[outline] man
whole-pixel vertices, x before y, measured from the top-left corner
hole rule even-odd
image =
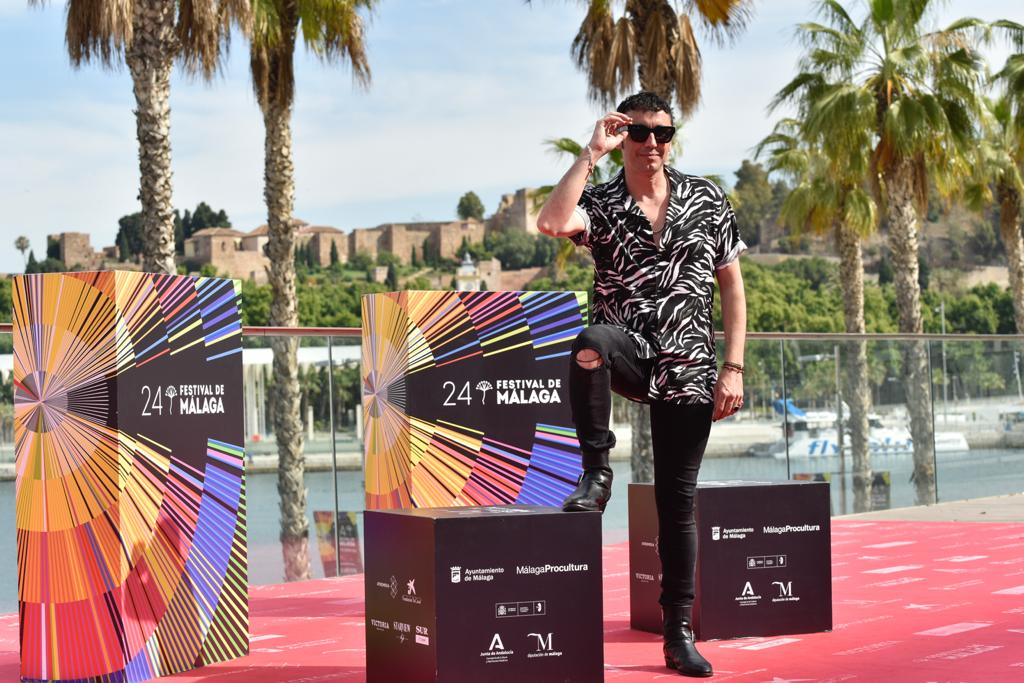
[[[659,554],[663,568],[662,595],[665,664],[687,676],[711,676],[713,669],[694,647],[691,623],[697,542],[693,511],[697,477],[712,422],[735,413],[743,405],[742,366],[746,322],[745,299],[738,257],[746,248],[739,235],[734,213],[723,191],[707,179],[683,174],[666,164],[674,131],[670,105],[652,93],[643,92],[626,98],[617,109],[597,122],[591,140],[551,194],[538,217],[538,230],[589,248],[596,264],[592,324],[576,338],[570,364],[570,402],[583,457],[584,471],[578,486],[562,505],[565,511],[603,510],[611,494],[612,473],[607,457],[616,440],[609,428],[612,390],[630,399],[650,404],[656,502],[659,521]],[[621,145],[624,170],[603,186],[586,185],[598,159]],[[722,372],[716,369],[712,308],[715,278],[720,288],[726,348]]]

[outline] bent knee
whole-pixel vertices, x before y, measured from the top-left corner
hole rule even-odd
[[[576,363],[582,368],[587,369],[595,369],[603,366],[603,360],[600,354],[597,350],[589,348],[585,348],[578,351],[575,356]]]

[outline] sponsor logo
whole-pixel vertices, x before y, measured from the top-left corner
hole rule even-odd
[[[422,604],[422,598],[417,595],[415,584],[415,579],[411,579],[406,582],[406,592],[401,597],[401,601],[412,604]]]
[[[797,602],[801,599],[797,596],[794,596],[792,586],[792,581],[773,581],[772,585],[778,589],[778,596],[771,599],[773,603],[786,602]]]
[[[725,528],[716,526],[712,526],[712,540],[723,540],[734,539],[741,540],[754,533],[753,527],[747,527]]]
[[[458,566],[451,566],[450,571],[451,583],[460,583],[461,579],[461,568]]]
[[[422,645],[429,645],[430,642],[429,637],[429,631],[427,627],[421,626],[415,626],[415,643]]]
[[[654,582],[655,578],[654,574],[645,573],[641,572],[635,572],[634,576],[637,580],[645,583]]]
[[[562,652],[554,649],[553,642],[553,633],[550,632],[545,635],[541,633],[529,633],[527,637],[535,639],[535,651],[527,653],[527,659],[532,659],[544,657],[557,657],[562,656]]]
[[[516,569],[518,575],[541,575],[549,573],[574,573],[589,572],[589,567],[587,563],[582,564],[568,563],[569,564],[557,565],[548,564],[544,565],[519,565]]]
[[[497,663],[504,663],[508,662],[510,657],[514,654],[514,650],[506,648],[501,637],[500,633],[494,633],[489,645],[486,650],[482,651],[479,656],[488,664]]]
[[[788,555],[768,555],[764,556],[750,556],[746,558],[746,569],[759,569],[768,568],[768,569],[788,567]]]
[[[750,606],[757,605],[762,596],[756,593],[755,592],[750,581],[746,581],[742,589],[740,595],[736,596],[734,599],[739,606]]]
[[[389,585],[391,597],[394,598],[397,596],[398,590],[398,585],[396,577],[393,574],[390,578],[390,583]]]
[[[453,583],[465,582],[491,582],[500,575],[504,574],[505,569],[501,567],[477,568],[472,569],[468,568],[462,571],[461,579],[456,579],[455,574],[458,567],[452,567],[452,579]]]
[[[763,533],[779,535],[791,533],[816,532],[822,531],[820,525],[816,524],[804,524],[802,525],[785,525],[781,526],[771,525],[767,525],[763,527]]]
[[[481,394],[481,405],[486,405],[486,396],[488,391],[493,390],[493,385],[486,380],[482,380],[476,384],[476,388]]]
[[[500,379],[495,381],[495,397],[497,405],[534,404],[553,404],[562,402],[560,395],[561,378],[552,378],[547,380],[537,379]]]
[[[373,627],[380,631],[386,631],[391,629],[387,621],[371,618],[370,622]]]
[[[166,406],[168,415],[175,415],[176,397],[179,415],[224,414],[225,384],[173,384],[165,387],[144,385],[140,388],[141,410],[142,417],[162,416]]]
[[[546,615],[546,600],[533,600],[535,601],[515,602],[504,602],[495,604],[495,617],[500,618],[527,616],[541,616]]]

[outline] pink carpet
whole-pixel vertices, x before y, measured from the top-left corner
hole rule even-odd
[[[715,681],[834,681],[963,682],[1024,681],[1024,524],[885,522],[836,521],[832,524],[834,632],[703,643],[701,649],[716,668]],[[364,650],[363,576],[289,584],[250,587],[252,654],[246,658],[176,676],[175,681],[235,681],[247,683],[345,681],[365,681]],[[625,543],[605,547],[605,672],[607,681],[683,680],[662,667],[658,637],[630,630],[628,610],[628,557]],[[18,615],[0,616],[0,681],[18,680]]]

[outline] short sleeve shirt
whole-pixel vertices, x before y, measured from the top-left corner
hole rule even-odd
[[[571,237],[572,241],[591,250],[595,264],[594,299],[592,306],[592,323],[617,326],[633,338],[639,358],[656,359],[648,388],[648,400],[678,403],[712,403],[717,373],[712,315],[715,271],[735,261],[746,248],[739,233],[735,215],[724,191],[711,181],[666,167],[670,188],[670,196],[660,246],[655,241],[650,222],[628,192],[623,171],[605,184],[586,187],[575,211],[583,218],[585,229]]]

